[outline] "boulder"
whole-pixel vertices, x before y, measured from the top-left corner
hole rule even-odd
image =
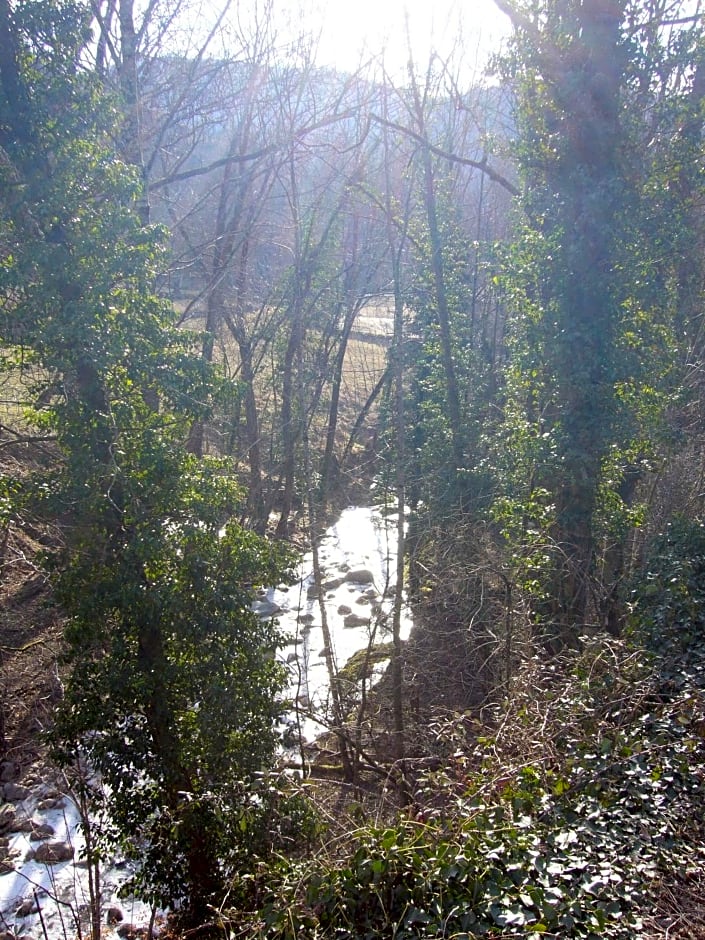
[[[65,807],[65,801],[63,797],[60,796],[56,797],[52,797],[42,800],[37,803],[37,809],[40,811],[45,811],[57,809],[61,809]]]
[[[4,761],[0,766],[0,782],[4,783],[16,780],[20,773],[20,765],[14,761]]]
[[[344,618],[343,624],[345,628],[352,628],[366,626],[370,624],[370,617],[363,617],[353,613],[351,613]]]
[[[35,826],[35,824],[30,817],[23,815],[17,815],[12,829],[13,832],[17,832],[28,833],[32,831]]]
[[[340,605],[337,610],[339,615],[344,616],[352,613],[352,609],[346,605]]]
[[[17,917],[24,918],[36,913],[38,910],[37,904],[33,898],[27,898],[20,903],[15,913]]]
[[[262,619],[267,619],[276,616],[282,612],[282,608],[273,602],[265,599],[254,603],[253,608],[254,612]]]
[[[3,785],[2,790],[4,800],[8,802],[14,802],[26,800],[30,795],[30,790],[28,787],[12,782],[8,782]]]
[[[40,844],[29,856],[35,861],[51,865],[58,864],[62,862],[71,860],[74,856],[74,847],[65,842],[47,843]]]
[[[41,841],[49,838],[54,835],[54,828],[47,823],[32,821],[32,826],[29,838],[31,842]]]
[[[8,803],[0,807],[0,833],[5,833],[9,831],[15,831],[15,827],[17,820],[17,813],[15,805]]]
[[[374,577],[371,571],[367,569],[356,569],[348,572],[345,577],[346,581],[353,584],[370,584],[374,582]]]
[[[115,906],[112,906],[108,908],[106,915],[106,921],[109,926],[114,926],[120,923],[124,920],[124,915],[121,909]]]
[[[345,577],[338,577],[324,582],[322,585],[323,590],[328,592],[337,590],[345,581]]]
[[[144,928],[140,928],[131,923],[121,923],[116,930],[117,935],[124,940],[137,940],[137,938],[144,936],[146,932]]]

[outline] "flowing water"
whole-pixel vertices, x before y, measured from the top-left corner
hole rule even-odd
[[[341,669],[354,653],[371,645],[390,641],[396,565],[396,517],[368,507],[352,507],[343,511],[336,523],[325,532],[319,551],[324,583],[323,596],[336,666]],[[50,825],[53,831],[52,841],[60,840],[74,849],[74,858],[52,866],[31,860],[31,852],[36,846],[28,830],[9,833],[7,853],[15,858],[13,867],[0,868],[0,923],[19,937],[70,940],[78,934],[77,923],[79,915],[85,916],[88,902],[85,868],[78,862],[84,845],[77,812],[70,799],[42,784],[17,805],[17,812],[35,825]],[[301,562],[297,585],[262,593],[254,606],[261,616],[276,616],[292,640],[281,654],[290,671],[290,694],[307,716],[301,723],[302,736],[310,741],[323,728],[329,709],[329,686],[321,624],[321,601],[314,589],[312,557],[309,552]],[[108,905],[121,909],[126,922],[143,927],[149,922],[150,908],[134,900],[118,899],[117,893],[127,874],[121,865],[106,863],[104,870],[103,923]],[[401,636],[407,637],[411,627],[410,615],[404,610]],[[105,937],[117,937],[112,928],[105,926]],[[157,932],[164,927],[160,919]]]
[[[319,555],[323,578],[323,598],[316,593],[313,575],[313,560],[310,552],[303,558],[299,572],[300,579],[293,587],[266,592],[255,606],[262,616],[276,616],[282,628],[292,641],[282,652],[290,672],[290,695],[306,715],[302,728],[304,738],[309,740],[321,729],[330,710],[330,689],[321,619],[321,600],[325,606],[335,668],[340,670],[354,654],[373,645],[388,643],[392,640],[392,610],[395,586],[397,550],[397,517],[372,507],[348,507],[325,533],[319,545]],[[407,638],[412,625],[409,611],[403,607],[401,628],[402,639]],[[313,715],[322,718],[322,725],[315,721]]]

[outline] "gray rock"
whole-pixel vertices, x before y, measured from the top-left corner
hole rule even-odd
[[[324,582],[322,585],[323,590],[328,592],[337,590],[345,581],[345,577],[338,577]]]
[[[337,610],[338,614],[342,616],[347,615],[352,613],[352,609],[346,605],[340,605]]]
[[[369,605],[371,602],[369,596],[363,595],[356,599],[355,603],[359,605]]]
[[[16,808],[13,804],[9,803],[0,807],[0,833],[5,833],[9,831],[13,831],[17,820],[16,812]]]
[[[315,619],[314,615],[310,614],[304,614],[298,617],[299,623],[306,624],[311,624]]]
[[[117,935],[123,939],[121,940],[134,940],[146,934],[146,930],[144,928],[140,928],[131,923],[121,923],[116,930]]]
[[[44,843],[38,846],[34,851],[30,853],[30,857],[35,861],[51,865],[56,864],[73,859],[74,853],[74,847],[65,842],[56,842],[54,843]]]
[[[63,797],[59,796],[56,797],[52,797],[42,800],[37,803],[37,809],[40,811],[46,811],[56,809],[60,809],[65,807],[65,801]]]
[[[20,918],[25,918],[37,912],[38,908],[36,902],[32,899],[29,898],[22,901],[16,910],[15,915]]]
[[[121,909],[115,906],[112,906],[108,908],[106,915],[106,923],[111,926],[121,923],[124,919],[124,915]]]
[[[28,787],[12,782],[4,783],[2,790],[4,799],[8,802],[22,801],[28,798],[31,792]]]
[[[288,654],[286,659],[286,663],[289,664],[296,662],[298,658],[296,652],[291,652],[293,653]]]
[[[363,617],[353,613],[352,613],[344,618],[343,624],[345,628],[352,628],[364,626],[368,626],[370,623],[370,617]]]
[[[54,835],[54,829],[50,824],[32,821],[32,827],[29,838],[32,842],[41,841],[47,839]]]
[[[282,612],[282,608],[273,602],[268,600],[254,602],[253,608],[254,612],[261,618],[266,619],[276,616]]]
[[[16,780],[20,773],[20,766],[17,762],[11,761],[5,761],[0,766],[0,782],[4,783]]]
[[[350,571],[346,575],[345,580],[350,583],[359,584],[371,584],[374,580],[373,574],[367,569],[358,569]]]

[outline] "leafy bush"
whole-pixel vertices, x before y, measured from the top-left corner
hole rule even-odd
[[[512,937],[634,937],[644,930],[643,920],[657,918],[664,885],[698,873],[702,835],[696,824],[705,793],[705,697],[691,682],[674,696],[664,696],[663,679],[647,653],[616,640],[599,640],[553,664],[534,662],[518,677],[494,734],[482,736],[480,724],[463,717],[438,723],[439,750],[446,752],[444,769],[418,779],[411,810],[382,827],[364,826],[354,833],[345,849],[304,862],[282,862],[268,870],[253,935],[263,938],[421,938],[493,936]]]

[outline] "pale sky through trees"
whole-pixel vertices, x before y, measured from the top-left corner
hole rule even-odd
[[[435,49],[443,59],[453,56],[458,62],[462,57],[464,73],[481,70],[489,54],[497,50],[501,42],[510,32],[509,19],[499,11],[492,0],[326,0],[312,0],[310,12],[303,16],[310,21],[301,24],[320,36],[317,58],[320,64],[335,66],[343,70],[355,69],[359,64],[384,50],[386,67],[396,76],[405,73],[408,56],[408,49],[405,23],[407,19],[412,52],[418,69],[423,70],[427,64],[430,50]]]

